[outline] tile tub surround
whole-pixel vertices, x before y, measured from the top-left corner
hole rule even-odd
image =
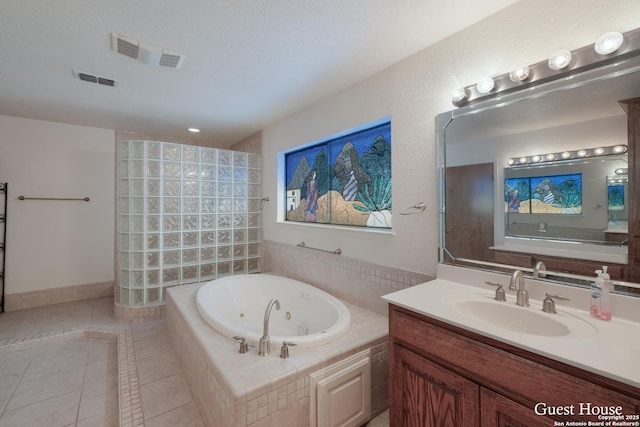
[[[329,344],[309,349],[290,348],[290,359],[279,359],[280,343],[272,343],[272,353],[264,357],[257,356],[257,349],[250,347],[250,352],[242,355],[238,351],[238,343],[220,334],[204,322],[197,311],[195,301],[199,284],[170,288],[167,293],[166,321],[174,348],[180,349],[177,354],[199,410],[206,425],[236,427],[276,425],[280,426],[303,427],[309,425],[309,403],[310,387],[309,374],[367,348],[372,348],[372,417],[384,412],[388,405],[388,323],[385,317],[347,303],[351,316],[351,327],[344,336]]]
[[[310,250],[267,240],[263,240],[263,271],[295,279],[315,286],[343,300],[387,317],[387,305],[381,297],[387,294],[435,279],[434,276],[383,266],[361,261],[341,255],[337,255]]]

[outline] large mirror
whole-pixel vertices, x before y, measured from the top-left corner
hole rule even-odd
[[[437,118],[439,169],[441,179],[440,262],[469,265],[485,269],[504,269],[504,265],[529,271],[537,261],[544,260],[548,270],[558,270],[562,274],[549,276],[552,280],[569,283],[585,283],[597,265],[609,265],[615,273],[611,276],[620,280],[629,261],[627,227],[630,216],[630,195],[628,188],[627,117],[619,101],[640,97],[640,59],[633,58],[539,86],[440,114]],[[566,151],[572,154],[568,160],[561,157]]]

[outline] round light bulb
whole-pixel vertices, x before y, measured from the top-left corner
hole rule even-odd
[[[512,158],[508,160],[508,165],[512,166],[513,165],[515,164],[515,159]]]
[[[550,153],[545,156],[545,158],[547,161],[551,161],[555,159],[555,154]]]
[[[194,133],[199,133],[200,131],[199,129],[195,128],[189,128],[188,131]]]
[[[528,158],[526,157],[521,157],[519,160],[519,162],[523,164],[528,162]]]
[[[567,159],[571,157],[571,153],[566,151],[561,154],[562,159]]]
[[[627,147],[623,145],[618,145],[613,148],[614,153],[622,153],[627,151]]]
[[[548,61],[548,65],[551,69],[556,70],[560,70],[567,67],[571,61],[572,55],[570,51],[566,50],[560,50],[551,55]]]
[[[581,157],[585,157],[587,154],[586,150],[579,150],[577,153],[578,156]]]
[[[523,66],[525,67],[520,67],[510,72],[509,75],[510,80],[516,83],[518,83],[524,81],[529,77],[530,73],[530,68],[527,66]]]
[[[476,88],[478,92],[482,94],[486,94],[492,91],[493,89],[495,84],[493,78],[489,77],[487,77],[482,79],[477,83]]]
[[[534,155],[531,160],[533,161],[531,162],[540,162],[541,160],[541,156],[537,155]]]
[[[594,149],[594,154],[599,155],[600,155],[604,154],[605,150],[604,149],[599,147],[599,148]]]
[[[607,55],[615,52],[619,49],[623,42],[624,38],[622,34],[618,32],[608,32],[598,38],[594,45],[594,48],[597,53],[601,55]]]
[[[463,101],[467,98],[468,94],[466,89],[462,87],[455,90],[452,95],[452,102],[454,105],[459,103]]]

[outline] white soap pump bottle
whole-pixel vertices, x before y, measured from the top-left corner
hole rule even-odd
[[[611,311],[611,306],[610,291],[613,287],[613,283],[610,278],[610,276],[607,271],[608,267],[603,265],[602,282],[600,295],[600,319],[606,321],[611,320],[612,316]]]
[[[602,270],[596,270],[597,277],[591,286],[591,299],[590,312],[591,316],[596,318],[600,318],[601,302],[601,291],[603,284],[602,274]]]

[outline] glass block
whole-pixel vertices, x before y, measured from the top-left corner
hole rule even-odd
[[[144,275],[142,270],[138,271],[130,271],[129,278],[130,287],[140,288],[144,286]]]
[[[163,177],[171,179],[181,179],[181,167],[180,163],[172,162],[163,162]]]
[[[177,231],[181,229],[181,219],[180,215],[166,215],[164,216],[163,217],[163,231]]]
[[[262,160],[262,156],[257,154],[249,153],[248,156],[248,160],[247,165],[252,168],[261,168]]]
[[[154,214],[159,214],[161,211],[161,202],[160,204],[161,199],[156,197],[148,197],[146,198],[147,206],[147,213]]]
[[[160,196],[161,194],[161,181],[158,179],[148,179],[147,182],[147,194],[150,196]]]
[[[129,291],[127,288],[121,288],[119,294],[119,301],[121,305],[129,306],[130,304]]]
[[[176,213],[180,213],[181,211],[181,200],[180,198],[172,197],[167,197],[163,198],[163,212],[166,214]]]
[[[228,198],[219,198],[218,200],[217,209],[218,207],[218,212],[223,213],[230,213],[232,210],[232,199]]]
[[[231,262],[221,262],[217,264],[217,277],[221,277],[231,275],[232,273],[231,266]]]
[[[161,176],[161,163],[158,161],[149,160],[147,163],[147,177],[158,178],[162,177]]]
[[[217,177],[218,175],[218,181],[231,181],[232,179],[232,169],[231,167],[223,166],[218,166],[218,172]]]
[[[261,170],[259,169],[248,169],[248,182],[255,183],[260,183],[261,181]]]
[[[129,180],[128,178],[126,179],[120,179],[118,183],[118,192],[120,196],[127,196],[130,194],[129,187]]]
[[[179,250],[170,250],[168,251],[163,251],[162,256],[162,260],[163,266],[167,266],[180,265],[181,253]]]
[[[248,190],[247,195],[248,197],[257,198],[261,198],[261,185],[259,184],[248,184]]]
[[[248,241],[251,242],[257,242],[261,241],[261,229],[259,228],[251,228],[247,230]]]
[[[164,234],[163,235],[163,248],[169,249],[172,248],[179,248],[181,243],[181,234],[179,233],[166,233]]]
[[[247,221],[246,216],[247,218],[247,214],[233,214],[233,228],[244,227],[246,227]]]
[[[233,263],[233,274],[242,274],[247,272],[247,264],[246,259],[241,259],[243,260],[234,260]]]
[[[190,264],[197,263],[199,258],[199,249],[197,248],[193,248],[189,249],[183,249],[182,252],[182,263],[185,264]]]
[[[143,214],[145,213],[144,208],[144,198],[142,197],[131,197],[130,200],[130,213],[137,214]]]
[[[213,245],[216,243],[215,236],[215,231],[204,231],[200,233],[200,245],[203,246]]]
[[[253,198],[255,199],[247,199],[247,212],[258,212],[260,211],[261,199],[257,199]]]
[[[119,236],[118,240],[119,250],[128,251],[130,248],[129,234],[120,233]]]
[[[247,207],[248,203],[246,198],[235,198],[237,199],[233,199],[233,211],[237,213],[243,213],[247,212]]]
[[[210,198],[204,198],[202,199],[201,200],[201,213],[215,213],[216,211],[216,199]]]
[[[216,271],[215,266],[215,264],[201,264],[200,267],[200,279],[202,280],[215,278]]]
[[[218,230],[217,233],[217,243],[222,245],[231,243],[231,230]]]
[[[230,197],[232,196],[233,186],[231,182],[219,182],[218,185],[217,191],[217,195],[220,197]]]
[[[130,231],[130,227],[129,216],[127,215],[119,215],[118,218],[118,228],[119,232],[121,232],[125,233]]]
[[[250,257],[256,257],[261,255],[261,244],[259,243],[251,243],[247,245],[247,256]]]
[[[231,250],[231,246],[219,246],[217,252],[217,259],[221,261],[227,260],[231,259],[231,254],[232,254]]]
[[[236,259],[241,258],[245,258],[246,256],[246,245],[241,244],[239,245],[234,245],[233,248],[233,258]]]
[[[217,176],[216,171],[216,166],[214,165],[206,165],[202,164],[200,168],[200,179],[205,180],[216,180]]]
[[[247,240],[247,233],[245,229],[237,229],[233,230],[233,242],[236,243],[245,243]]]
[[[218,154],[217,163],[219,165],[231,165],[232,163],[232,153],[231,151],[223,150],[218,150]]]
[[[147,234],[147,249],[151,249],[152,250],[156,249],[160,249],[160,234]]]
[[[119,268],[124,269],[128,269],[130,264],[129,261],[129,252],[124,251],[120,251],[118,257],[118,264]]]
[[[118,200],[118,213],[122,213],[126,214],[129,213],[129,198],[127,197],[119,197]]]
[[[243,183],[234,183],[233,190],[233,196],[237,198],[243,197],[247,197],[248,193],[247,184]]]
[[[146,290],[147,296],[146,300],[148,305],[149,304],[158,304],[162,303],[162,288],[157,287],[155,288],[151,288]]]
[[[218,214],[218,218],[217,225],[218,223],[218,228],[222,229],[225,228],[231,228],[231,215],[225,214],[220,214],[219,216]]]
[[[183,165],[182,174],[182,178],[185,179],[189,179],[194,180],[198,178],[199,172],[199,165],[197,164],[185,163]]]
[[[261,258],[249,258],[247,261],[247,272],[252,273],[261,271]]]
[[[177,161],[181,161],[181,148],[179,144],[164,143],[162,149],[162,157],[164,160]]]
[[[215,248],[211,247],[207,247],[209,248],[201,248],[200,253],[200,260],[203,261],[214,261],[216,253]]]
[[[145,290],[141,289],[130,290],[130,306],[140,306],[144,305],[144,291]]]
[[[240,168],[234,167],[233,172],[233,178],[234,182],[246,182],[247,180],[247,169],[245,168]]]
[[[198,196],[199,194],[199,182],[197,181],[183,181],[182,185],[183,187],[183,193],[182,191],[183,196]]]
[[[197,215],[184,215],[183,218],[183,230],[197,230],[199,227],[199,216]]]
[[[130,234],[130,241],[129,239],[130,250],[136,251],[140,251],[144,250],[144,234]]]
[[[198,238],[199,234],[196,230],[192,232],[186,232],[182,233],[182,245],[183,247],[192,246],[197,246],[198,244]]]
[[[217,194],[217,187],[215,182],[209,181],[204,181],[200,183],[200,194],[201,196],[210,197],[215,197]]]
[[[238,167],[246,167],[247,165],[247,159],[248,157],[246,152],[241,152],[235,151],[237,152],[233,152],[233,166]]]
[[[128,287],[129,285],[129,271],[124,269],[120,269],[122,270],[119,270],[118,284],[121,287]]]
[[[146,267],[156,268],[160,266],[160,253],[158,252],[147,252],[147,260]]]
[[[178,282],[180,278],[180,267],[175,267],[173,268],[166,268],[162,270],[162,278],[163,284],[164,286],[172,284],[179,283]]]
[[[129,268],[132,269],[144,269],[145,266],[144,261],[144,252],[133,252],[131,253],[130,254],[130,261]]]
[[[145,173],[144,160],[131,160],[129,163],[129,169],[130,177],[144,177]]]
[[[133,158],[137,158],[139,159],[144,158],[144,141],[137,140],[135,141],[130,141],[130,157]]]
[[[182,269],[182,282],[185,283],[192,283],[198,281],[199,266],[195,265],[190,265],[192,266],[184,266]]]
[[[160,159],[161,157],[161,153],[162,149],[161,144],[160,142],[148,142],[147,144],[147,148],[148,158],[151,159]]]
[[[260,227],[261,225],[261,215],[258,213],[252,213],[247,215],[247,226],[250,227]]]
[[[182,147],[182,162],[198,163],[200,160],[199,151],[199,147],[196,146],[184,145]]]
[[[201,148],[201,163],[206,164],[216,164],[217,162],[217,149],[203,148]]]
[[[130,188],[130,195],[133,196],[145,196],[144,192],[145,188],[144,183],[144,179],[136,178],[132,178],[129,180]]]
[[[129,177],[129,161],[127,160],[120,160],[118,163],[118,177],[122,178],[126,178]]]
[[[152,232],[157,232],[161,231],[161,219],[159,215],[150,215],[146,217],[147,219],[147,231]]]
[[[198,213],[199,211],[199,206],[200,200],[197,198],[183,198],[182,201],[182,212],[185,213]]]
[[[118,150],[118,155],[119,159],[124,159],[129,158],[129,141],[122,141],[119,143]]]
[[[202,215],[201,218],[201,228],[204,229],[214,229],[216,228],[217,220],[217,216],[213,214],[210,214],[206,215]]]
[[[181,194],[181,181],[177,180],[171,180],[165,179],[163,182],[163,195],[168,196],[179,197]]]

